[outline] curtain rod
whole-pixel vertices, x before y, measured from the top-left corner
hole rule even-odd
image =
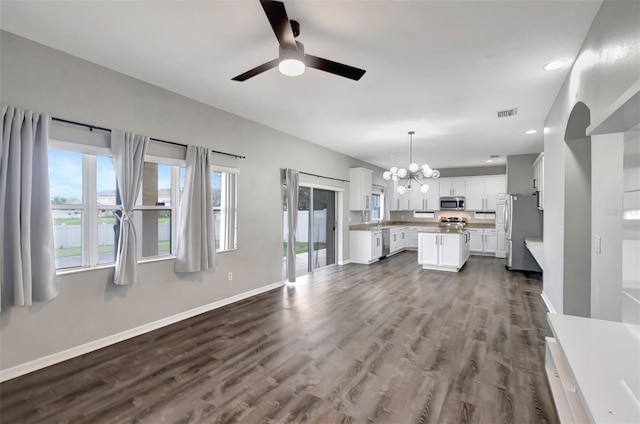
[[[90,131],[97,130],[111,132],[111,129],[106,128],[97,126],[64,119],[53,117],[52,116],[52,120],[73,125],[81,126],[89,128]],[[239,159],[245,159],[246,156],[239,155],[220,151],[209,149],[213,153],[230,156]],[[183,147],[187,147],[187,145],[181,143],[170,141],[153,138],[150,138],[150,140],[169,144]]]
[[[350,183],[349,182],[351,181],[347,180],[330,177],[328,177],[316,174],[309,173],[301,171],[298,172],[301,174],[306,174],[304,175],[314,176],[320,178],[328,179],[333,180]]]

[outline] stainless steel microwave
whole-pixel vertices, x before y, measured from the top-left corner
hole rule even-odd
[[[465,197],[440,197],[440,210],[465,210]]]

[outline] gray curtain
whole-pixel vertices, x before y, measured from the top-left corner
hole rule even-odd
[[[294,283],[296,279],[296,233],[297,228],[299,176],[297,170],[293,169],[286,169],[285,172],[286,199],[288,236],[287,241],[287,280]]]
[[[58,294],[52,219],[50,201],[48,167],[48,140],[51,118],[47,115],[2,105],[2,133],[0,137],[0,302],[1,306],[22,305],[31,305],[33,301],[45,301],[55,298]]]
[[[145,153],[149,142],[149,137],[138,135],[128,132],[113,130],[111,134],[111,148],[121,202],[121,209],[117,215],[119,219],[119,234],[115,266],[114,284],[119,285],[135,284],[137,280],[137,244],[136,233],[133,221],[133,209],[142,185]]]
[[[215,231],[214,227],[211,176],[210,151],[205,147],[188,146],[186,158],[185,184],[180,207],[180,220],[178,230],[177,253],[174,268],[176,272],[196,272],[216,268]]]

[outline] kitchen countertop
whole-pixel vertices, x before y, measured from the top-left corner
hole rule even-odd
[[[427,228],[419,230],[418,229],[418,233],[430,233],[449,234],[463,234],[465,231],[465,229],[456,229],[446,228],[435,227],[431,228]]]
[[[540,267],[544,273],[544,258],[543,237],[525,237],[525,244],[527,248],[531,253],[534,258],[538,263]]]
[[[379,229],[391,228],[408,227],[415,227],[438,228],[439,224],[438,222],[429,222],[425,223],[417,222],[408,222],[394,221],[392,222],[385,222],[382,226],[378,226],[377,223],[362,224],[358,224],[350,225],[349,228],[351,230],[362,231],[369,231]],[[470,223],[465,226],[465,229],[474,228],[484,228],[495,229],[495,224],[476,223]]]

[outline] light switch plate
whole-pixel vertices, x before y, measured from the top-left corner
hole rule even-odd
[[[601,236],[597,235],[595,235],[594,244],[594,249],[596,253],[600,254],[601,252]]]

